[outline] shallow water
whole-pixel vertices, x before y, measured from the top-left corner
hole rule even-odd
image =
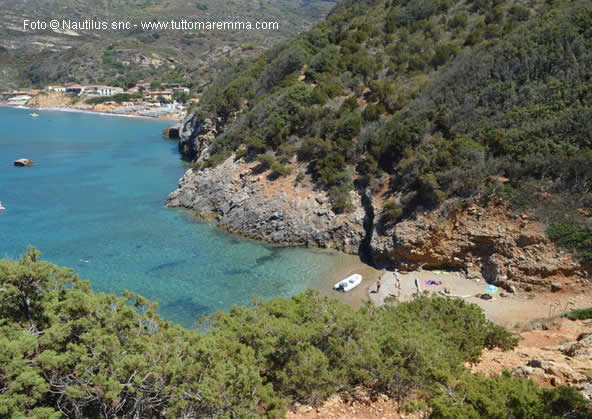
[[[310,287],[323,289],[329,285],[335,272],[356,262],[357,258],[334,252],[271,247],[224,233],[211,224],[197,221],[186,211],[166,209],[162,203],[188,166],[181,160],[175,143],[161,138],[161,132],[168,122],[52,111],[36,111],[40,116],[34,119],[26,109],[0,108],[0,199],[7,209],[0,214],[0,257],[18,258],[24,251],[26,245],[32,244],[41,250],[44,258],[59,265],[72,267],[98,291],[116,293],[129,289],[159,303],[164,318],[191,327],[201,315],[228,308],[233,304],[247,304],[254,294],[261,297],[291,296]],[[16,169],[12,162],[18,158],[32,158],[36,166]]]

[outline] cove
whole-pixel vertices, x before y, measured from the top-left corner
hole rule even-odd
[[[32,118],[28,109],[0,108],[0,199],[7,209],[0,214],[0,257],[19,258],[29,243],[40,249],[44,259],[56,264],[73,268],[82,278],[90,281],[95,291],[119,294],[127,288],[159,303],[159,312],[166,319],[191,328],[200,316],[238,304],[248,304],[254,295],[262,298],[287,297],[311,288],[328,288],[334,272],[353,257],[329,251],[273,247],[227,234],[210,223],[198,222],[187,211],[166,209],[164,201],[188,166],[181,160],[176,143],[162,139],[161,132],[169,122],[67,112],[36,110],[40,117]],[[36,165],[26,168],[13,167],[13,161],[21,157],[34,159]]]

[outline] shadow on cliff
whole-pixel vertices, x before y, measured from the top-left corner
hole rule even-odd
[[[355,185],[359,192],[361,197],[361,203],[365,213],[363,224],[363,226],[365,233],[363,239],[361,240],[358,252],[361,261],[369,265],[374,266],[374,259],[371,244],[374,231],[374,227],[375,213],[371,195],[366,185],[360,182]]]

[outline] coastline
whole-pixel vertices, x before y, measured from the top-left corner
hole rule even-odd
[[[546,316],[558,302],[565,307],[574,297],[578,306],[582,296],[592,297],[588,289],[576,294],[565,289],[558,293],[532,293],[520,292],[514,295],[508,294],[504,297],[499,297],[504,291],[501,287],[491,300],[483,300],[477,297],[477,294],[486,292],[485,288],[487,284],[483,278],[470,279],[462,272],[445,272],[437,273],[427,270],[412,270],[398,274],[412,282],[416,277],[420,282],[422,291],[426,290],[436,294],[448,287],[453,295],[466,296],[465,301],[476,304],[482,308],[488,318],[496,323],[510,327]],[[307,287],[317,291],[323,296],[334,298],[357,309],[368,302],[378,305],[384,304],[384,298],[393,293],[396,277],[395,272],[378,270],[363,262],[358,255],[328,248],[339,261],[329,274],[310,282]],[[149,120],[166,120],[162,118],[104,112],[64,107],[33,108],[25,106],[13,106],[0,103],[0,106],[28,110],[55,111],[93,114],[107,116],[123,116],[131,118],[143,118]],[[354,273],[362,275],[363,281],[359,286],[347,293],[333,291],[333,285]],[[409,283],[400,301],[408,301],[415,292],[414,286]],[[426,280],[440,280],[444,283],[439,286],[424,286]],[[383,275],[383,284],[379,294],[375,295],[376,281]],[[243,239],[250,240],[243,235],[238,234]],[[233,235],[237,234],[222,228]],[[171,121],[178,121],[173,119],[165,119]]]
[[[107,116],[112,116],[132,118],[138,118],[142,119],[164,121],[177,123],[183,120],[184,115],[181,115],[177,118],[163,116],[163,117],[148,116],[133,114],[124,114],[111,112],[97,111],[92,110],[67,107],[30,107],[22,105],[16,106],[0,102],[0,107],[31,110],[34,111],[55,111],[77,113],[89,114]]]
[[[522,292],[510,293],[501,288],[493,287],[488,290],[489,285],[482,276],[468,278],[464,272],[457,271],[427,270],[416,270],[407,272],[385,271],[381,272],[382,284],[380,290],[376,293],[376,281],[370,286],[368,297],[373,304],[378,305],[385,304],[386,297],[395,297],[396,301],[402,302],[412,300],[417,292],[416,279],[419,284],[420,292],[451,298],[463,299],[465,302],[475,304],[483,310],[487,318],[497,324],[510,328],[521,328],[527,326],[531,321],[559,316],[572,309],[588,307],[592,297],[592,289],[586,287],[576,290],[562,289],[556,292]],[[480,297],[487,293],[491,298],[486,300]]]
[[[341,259],[338,266],[326,280],[318,283],[324,284],[322,289],[314,287],[323,296],[334,298],[357,309],[370,301],[369,294],[382,272],[361,261],[358,255],[352,255],[336,250],[335,251]],[[353,274],[360,274],[363,278],[361,284],[349,292],[345,293],[333,289],[334,284]]]

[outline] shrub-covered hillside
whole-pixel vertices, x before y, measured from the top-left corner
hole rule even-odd
[[[419,0],[367,0],[340,2],[327,19],[293,41],[269,52],[252,64],[239,63],[206,92],[197,110],[204,116],[238,117],[215,142],[214,154],[207,164],[213,166],[234,152],[250,160],[260,159],[266,168],[275,163],[278,176],[295,155],[308,168],[318,186],[329,191],[336,211],[348,210],[348,192],[355,184],[383,194],[388,204],[385,220],[394,221],[420,208],[431,208],[450,197],[501,196],[521,207],[539,207],[539,215],[557,231],[569,232],[556,239],[579,252],[584,259],[592,260],[590,225],[592,202],[592,7],[589,1]]]
[[[230,313],[218,313],[204,320],[200,330],[187,330],[164,321],[155,313],[156,305],[128,291],[123,297],[95,293],[71,271],[40,260],[40,253],[32,248],[18,261],[0,259],[0,417],[73,417],[77,418],[146,417],[282,417],[288,404],[297,402],[320,403],[333,393],[364,385],[372,394],[383,392],[402,401],[421,398],[421,407],[431,406],[433,417],[557,417],[567,414],[575,418],[591,417],[584,398],[570,388],[541,389],[532,382],[504,375],[496,380],[470,374],[463,363],[477,361],[484,347],[512,348],[517,342],[507,331],[487,321],[479,307],[456,300],[423,297],[396,307],[365,307],[359,311],[311,292],[286,300],[258,301],[251,307],[234,307]]]

